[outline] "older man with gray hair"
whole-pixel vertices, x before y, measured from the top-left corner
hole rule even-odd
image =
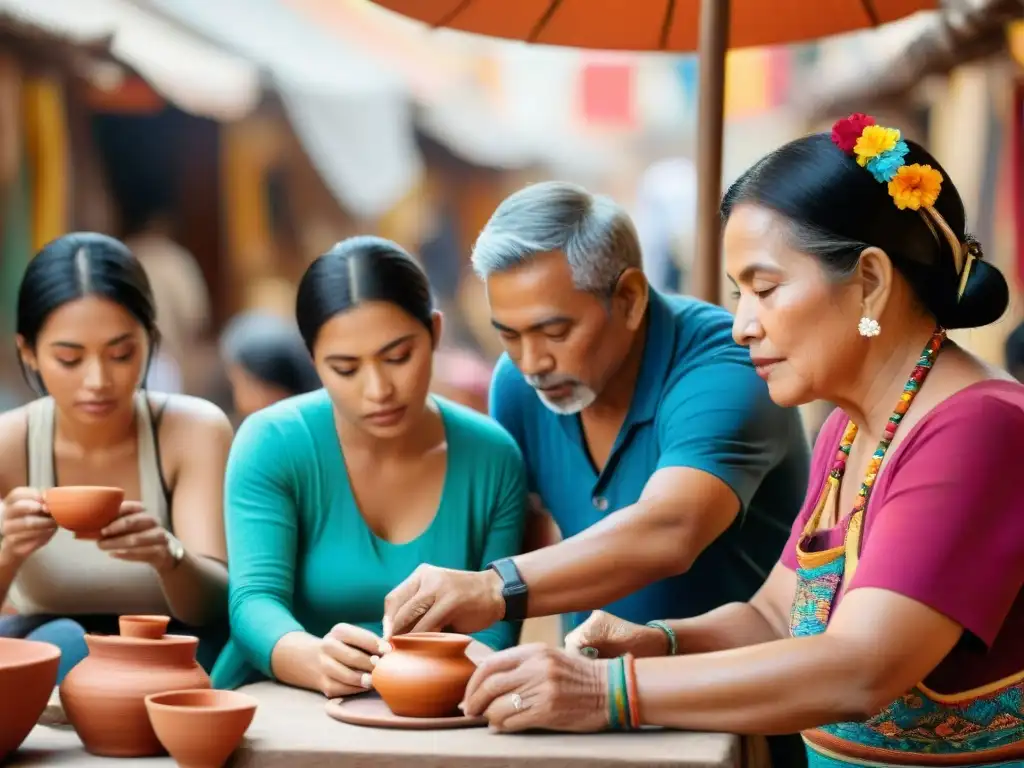
[[[747,601],[764,581],[784,546],[806,490],[809,451],[797,412],[774,405],[746,350],[732,341],[732,316],[724,309],[687,297],[663,295],[647,285],[635,228],[621,206],[571,183],[549,182],[529,186],[503,201],[478,238],[471,261],[485,283],[493,323],[507,351],[496,367],[490,397],[491,414],[513,435],[525,457],[530,488],[560,528],[564,541],[538,541],[540,548],[471,574],[424,565],[388,596],[385,607],[385,634],[452,627],[461,632],[477,631],[499,619],[566,614],[574,627],[597,607],[638,624],[665,617],[694,617],[728,603]]]

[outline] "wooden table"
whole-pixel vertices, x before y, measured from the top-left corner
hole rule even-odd
[[[406,768],[412,760],[424,768],[622,768],[626,766],[654,766],[670,768],[741,768],[741,738],[732,735],[660,731],[582,735],[550,734],[506,735],[491,733],[486,727],[443,731],[408,731],[362,728],[334,721],[324,713],[325,699],[320,695],[267,682],[240,689],[258,698],[261,704],[245,739],[230,764],[231,768],[319,768],[323,766],[357,766],[361,768]],[[71,728],[37,725],[20,750],[11,757],[10,766],[117,766],[121,768],[161,768],[175,765],[171,758],[117,759],[94,757],[85,752]]]

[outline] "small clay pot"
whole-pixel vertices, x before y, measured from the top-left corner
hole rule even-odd
[[[168,634],[158,640],[87,634],[85,640],[89,655],[71,669],[60,685],[60,698],[65,714],[89,753],[109,757],[143,757],[161,755],[166,752],[152,729],[144,698],[151,694],[176,690],[210,688],[210,678],[196,660],[198,637]]]
[[[56,682],[61,653],[58,647],[49,643],[9,638],[0,638],[0,763],[20,746],[40,717],[47,705]]]
[[[150,639],[160,639],[165,635],[170,622],[170,616],[154,615],[125,615],[119,617],[119,624],[120,636],[127,637]]]
[[[394,714],[405,717],[445,717],[460,715],[457,705],[462,701],[467,684],[477,667],[464,653],[472,639],[465,635],[450,633],[411,633],[392,637],[390,641],[393,650],[383,655],[372,673],[373,686]]]
[[[124,489],[100,486],[61,486],[48,489],[44,492],[44,501],[47,509],[58,525],[75,533],[75,539],[99,539],[101,530],[118,517],[124,498]]]
[[[181,768],[221,768],[237,747],[252,722],[258,703],[252,696],[234,691],[195,689],[152,694],[146,697],[145,703],[152,726],[158,739]]]

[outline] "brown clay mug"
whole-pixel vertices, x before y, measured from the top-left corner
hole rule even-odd
[[[170,621],[170,617],[161,615],[124,615],[119,617],[119,636],[150,639],[160,639],[166,634]]]
[[[50,514],[58,525],[73,532],[78,539],[99,539],[101,530],[118,518],[125,493],[123,489],[103,486],[58,486],[44,491],[44,502]]]
[[[394,714],[405,717],[447,717],[461,714],[457,708],[463,697],[467,684],[477,667],[464,653],[472,640],[469,636],[452,633],[424,632],[393,636],[390,641],[393,649],[381,657],[372,674],[373,686]]]
[[[42,714],[48,703],[56,682],[61,653],[58,647],[48,643],[10,638],[0,638],[0,763],[20,746]]]
[[[148,695],[144,700],[150,721],[158,739],[181,768],[221,768],[235,750],[252,722],[258,703],[252,696],[229,690],[193,689],[166,692]]]

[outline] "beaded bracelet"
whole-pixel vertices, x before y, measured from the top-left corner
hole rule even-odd
[[[635,657],[631,654],[627,653],[625,656],[625,662],[623,666],[626,678],[626,684],[627,698],[629,709],[629,713],[632,729],[640,729],[642,720],[640,716],[638,687],[635,666]]]
[[[609,661],[608,674],[608,693],[609,723],[612,730],[630,730],[630,725],[628,690],[626,682],[625,661],[623,657],[617,657]]]
[[[658,629],[665,633],[669,642],[669,655],[673,656],[677,654],[678,648],[678,643],[676,634],[667,622],[660,620],[655,620],[647,623],[647,626]]]

